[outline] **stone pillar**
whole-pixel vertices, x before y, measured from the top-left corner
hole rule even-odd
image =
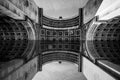
[[[83,42],[82,33],[83,29],[82,31],[83,27],[82,29],[83,25],[83,8],[80,8],[79,11],[79,23],[80,35],[80,52],[78,58],[78,71],[81,72],[82,70],[82,60],[83,48]]]
[[[39,20],[38,27],[39,27],[38,34],[38,41],[37,39],[38,45],[37,43],[38,47],[38,71],[42,71],[42,62],[43,62],[41,49],[40,46],[41,41],[40,38],[40,30],[43,25],[42,23],[43,21],[42,22],[43,13],[43,9],[41,8],[39,8],[38,13],[39,13],[38,20],[39,18],[38,22]]]

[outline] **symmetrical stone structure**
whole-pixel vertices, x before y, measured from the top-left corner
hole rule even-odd
[[[0,0],[0,80],[32,80],[33,76],[39,71],[42,71],[42,67],[45,63],[58,60],[61,63],[62,60],[72,62],[77,64],[78,66],[78,71],[83,72],[86,77],[91,80],[95,79],[96,80],[96,76],[100,76],[101,77],[101,74],[92,69],[94,68],[102,73],[109,80],[109,79],[114,80],[118,80],[115,78],[120,78],[120,72],[119,68],[120,62],[119,63],[120,57],[120,43],[119,45],[120,37],[120,17],[115,17],[109,20],[104,21],[100,21],[99,18],[93,16],[96,12],[102,1],[103,0],[92,0],[88,1],[88,2],[84,8],[80,8],[77,16],[73,18],[69,19],[59,18],[61,19],[55,19],[44,16],[42,8],[38,8],[38,7],[34,2],[33,0]],[[95,9],[95,12],[87,13],[90,11],[88,7],[93,7],[87,4],[93,4],[93,2],[95,6],[92,11]],[[91,73],[87,71],[91,71],[92,70],[94,71]],[[99,80],[103,80],[103,78],[99,78],[101,79]],[[85,18],[88,16],[89,19]],[[82,10],[85,9],[84,11]]]

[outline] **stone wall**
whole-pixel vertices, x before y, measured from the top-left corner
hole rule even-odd
[[[88,80],[116,80],[116,79],[102,69],[88,60],[87,58],[83,57],[83,64],[82,69],[83,67],[83,73],[87,79]]]
[[[38,69],[37,69],[37,65],[38,65],[37,59],[38,59],[38,57],[36,57],[27,63],[22,66],[21,67],[13,72],[10,75],[7,76],[3,79],[2,80],[32,80],[32,79],[37,72]],[[1,79],[0,80],[1,80]]]

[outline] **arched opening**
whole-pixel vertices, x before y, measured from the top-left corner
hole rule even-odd
[[[43,68],[42,71],[37,73],[32,80],[80,80],[78,79],[82,80],[86,80],[86,79],[83,74],[83,73],[78,72],[78,65],[77,65],[74,63],[67,61],[62,61],[61,65],[59,62],[60,61],[53,61],[48,63],[44,65],[43,64]]]

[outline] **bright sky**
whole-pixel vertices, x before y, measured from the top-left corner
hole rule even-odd
[[[84,6],[88,0],[35,0],[35,1],[38,6],[43,8],[44,9],[44,13],[47,17],[48,16],[56,18],[59,18],[59,16],[63,16],[63,18],[70,18],[71,17],[79,15],[78,14],[78,9]]]
[[[78,72],[78,65],[77,65],[73,63],[67,62],[63,62],[60,64],[56,61],[57,62],[53,62],[43,65],[43,68],[42,72],[38,72],[32,80],[87,80],[83,74],[83,73]]]

